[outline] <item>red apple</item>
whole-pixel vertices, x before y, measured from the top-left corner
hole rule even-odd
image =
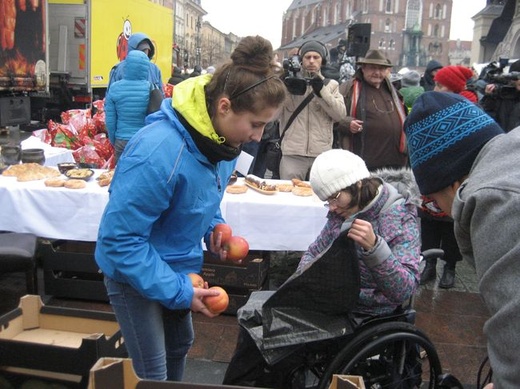
[[[200,288],[204,288],[204,281],[202,277],[198,274],[194,273],[189,273],[188,276],[191,280],[193,288],[194,287]]]
[[[232,236],[232,231],[231,227],[227,224],[223,223],[218,223],[214,228],[213,232],[215,235],[215,240],[219,233],[222,233],[221,240],[221,245],[225,245],[229,240]]]
[[[229,302],[229,297],[226,291],[221,287],[217,286],[209,287],[209,290],[215,290],[219,291],[219,295],[213,296],[205,296],[202,300],[210,312],[214,314],[219,314],[223,312],[227,309]]]
[[[243,260],[247,255],[249,251],[249,245],[246,239],[242,237],[238,236],[232,236],[224,246],[224,248],[227,252],[227,259],[233,261],[237,262]]]

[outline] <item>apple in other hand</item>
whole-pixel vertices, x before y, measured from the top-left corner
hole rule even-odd
[[[227,252],[227,259],[236,262],[243,260],[247,255],[249,251],[249,245],[247,241],[243,237],[237,236],[232,236],[224,246],[224,248]]]
[[[232,231],[231,227],[227,224],[223,223],[218,223],[214,228],[213,232],[216,236],[214,237],[218,236],[218,233],[222,233],[221,240],[221,244],[224,245],[227,243],[232,236]]]
[[[194,273],[189,273],[188,276],[191,280],[193,288],[194,287],[200,288],[204,288],[204,281],[202,277],[198,274]]]
[[[202,301],[206,306],[211,313],[215,314],[219,314],[223,312],[227,309],[229,302],[229,297],[226,291],[221,287],[217,286],[209,287],[209,290],[217,290],[219,293],[219,295],[213,296],[207,296],[203,297]]]

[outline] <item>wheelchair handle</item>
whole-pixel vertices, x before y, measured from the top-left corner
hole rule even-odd
[[[434,248],[433,249],[429,249],[422,252],[421,253],[421,260],[431,260],[439,258],[439,259],[443,259],[444,257],[444,252],[442,249]]]

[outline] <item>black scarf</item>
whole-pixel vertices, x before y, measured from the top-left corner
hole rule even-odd
[[[211,139],[202,135],[193,127],[186,120],[176,109],[175,111],[182,125],[185,127],[192,137],[197,147],[203,155],[205,155],[212,164],[215,164],[223,160],[230,161],[238,157],[241,151],[241,147],[237,148],[229,146],[225,144],[218,144]]]

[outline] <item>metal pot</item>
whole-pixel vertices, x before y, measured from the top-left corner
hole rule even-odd
[[[44,165],[45,161],[45,157],[44,150],[42,149],[24,149],[26,150],[22,150],[21,161],[24,163],[37,163],[41,165]]]
[[[12,165],[19,164],[21,159],[21,147],[17,145],[4,145],[2,146],[1,147],[1,156],[5,165]]]

